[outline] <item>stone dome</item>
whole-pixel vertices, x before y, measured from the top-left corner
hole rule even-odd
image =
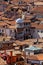
[[[19,18],[15,20],[17,21],[15,22],[19,23],[23,23],[23,19]]]

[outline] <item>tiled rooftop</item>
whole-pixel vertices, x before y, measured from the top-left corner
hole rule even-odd
[[[38,60],[36,61],[41,60],[39,61],[43,60],[43,54],[38,54],[36,55],[35,55],[27,57],[28,59],[33,60]]]

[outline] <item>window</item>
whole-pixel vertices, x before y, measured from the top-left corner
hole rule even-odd
[[[30,29],[26,29],[26,31],[30,31]]]
[[[26,31],[27,33],[27,28]]]
[[[27,39],[30,37],[26,36],[26,40]]]
[[[14,11],[14,8],[11,8],[11,11]]]
[[[12,30],[10,30],[10,34],[12,34]]]
[[[8,46],[10,45],[9,43]]]
[[[43,31],[40,32],[43,33]]]
[[[0,31],[1,33],[1,28]]]
[[[39,32],[41,32],[41,30],[36,31]]]
[[[4,32],[4,30],[1,31]]]
[[[12,32],[12,30],[9,31]]]
[[[18,4],[22,4],[24,2],[20,1],[19,0]]]
[[[22,32],[17,33],[20,34],[22,34]]]
[[[28,25],[28,23],[25,24]]]
[[[26,22],[24,25],[25,26],[27,26]]]
[[[21,26],[24,24],[19,24]]]
[[[39,32],[39,31],[40,30],[36,31]]]

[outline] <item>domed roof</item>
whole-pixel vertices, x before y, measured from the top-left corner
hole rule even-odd
[[[23,19],[19,18],[17,19],[16,20],[17,23],[22,23],[23,21]]]

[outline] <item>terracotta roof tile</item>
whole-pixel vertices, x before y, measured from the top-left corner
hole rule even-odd
[[[0,26],[4,26],[8,24],[4,22],[0,22]]]
[[[40,12],[38,13],[43,13],[43,6],[36,6],[38,7],[34,7],[32,10],[32,12],[36,13]]]
[[[31,23],[31,27],[35,27],[37,29],[43,29],[43,24]]]
[[[38,55],[34,55],[27,57],[31,60],[43,60],[43,54],[36,54]]]
[[[11,25],[15,25],[17,23],[14,21],[7,21],[9,22],[5,22]]]

